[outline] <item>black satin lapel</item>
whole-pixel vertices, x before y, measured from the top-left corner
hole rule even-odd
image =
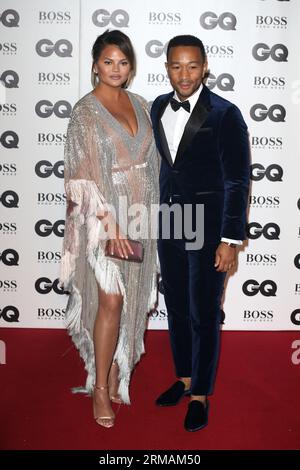
[[[185,127],[183,135],[178,148],[175,160],[176,163],[181,160],[185,151],[187,147],[190,143],[195,135],[199,130],[205,121],[210,111],[211,107],[209,103],[204,104],[201,95],[200,96]]]
[[[165,158],[171,166],[173,165],[173,161],[170,153],[167,141],[161,119],[166,108],[169,102],[170,97],[174,94],[172,92],[167,99],[163,101],[157,114],[157,119],[155,125],[158,138],[158,147],[159,151],[163,158]]]
[[[158,126],[159,132],[159,138],[162,151],[162,156],[166,158],[170,165],[173,166],[173,162],[169,148],[164,130],[161,120],[160,118]]]

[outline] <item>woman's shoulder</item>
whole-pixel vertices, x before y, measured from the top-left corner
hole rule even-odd
[[[149,111],[149,102],[142,96],[136,93],[134,93],[130,91],[126,90],[129,95],[138,102],[142,107],[148,111]]]
[[[147,100],[142,96],[138,94],[128,90],[125,91],[130,95],[130,96],[134,98],[142,104],[142,105],[147,107],[148,105]]]
[[[89,92],[78,100],[75,104],[72,111],[72,116],[73,118],[85,116],[91,116],[93,113],[93,104],[94,106],[92,92]]]

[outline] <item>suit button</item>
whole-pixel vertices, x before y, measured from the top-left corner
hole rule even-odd
[[[179,174],[179,170],[173,170],[175,169],[172,170],[173,174]]]

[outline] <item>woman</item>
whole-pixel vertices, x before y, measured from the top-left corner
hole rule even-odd
[[[96,79],[96,87],[74,106],[68,129],[65,151],[65,186],[68,202],[61,276],[65,289],[70,292],[66,315],[67,326],[84,362],[88,374],[85,388],[80,390],[92,393],[94,414],[97,423],[105,427],[113,427],[115,416],[110,402],[130,403],[128,390],[131,372],[144,350],[143,337],[146,325],[147,313],[154,306],[156,299],[156,243],[147,234],[143,233],[144,260],[140,264],[126,260],[131,251],[127,238],[128,214],[124,207],[124,200],[129,208],[135,203],[146,207],[149,215],[151,204],[157,204],[158,186],[158,161],[150,123],[145,102],[142,98],[125,90],[135,72],[135,57],[131,42],[124,33],[116,30],[105,32],[95,40],[92,52],[93,59],[92,72]],[[145,228],[148,223],[146,211],[139,211],[138,227]],[[107,247],[110,255],[117,254],[121,259],[110,258],[104,254]]]

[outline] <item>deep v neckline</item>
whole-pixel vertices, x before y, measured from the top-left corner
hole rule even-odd
[[[100,107],[104,109],[104,110],[111,119],[118,124],[118,125],[127,136],[132,139],[135,139],[138,135],[140,131],[140,125],[138,113],[131,98],[130,94],[125,91],[130,102],[136,119],[137,125],[137,130],[135,134],[133,135],[129,132],[113,114],[109,111],[97,97],[92,91],[91,94],[94,98]]]

